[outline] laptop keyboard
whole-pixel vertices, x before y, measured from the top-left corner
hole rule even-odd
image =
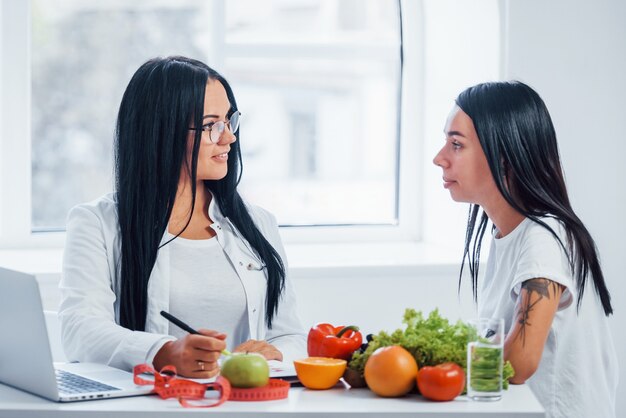
[[[56,370],[56,378],[59,390],[62,393],[71,394],[96,392],[120,390],[119,388],[113,387],[78,375],[62,370]]]

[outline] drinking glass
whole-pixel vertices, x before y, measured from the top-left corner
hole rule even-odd
[[[469,324],[476,331],[470,339],[467,350],[467,395],[469,399],[480,401],[493,401],[500,400],[502,395],[503,355],[504,335],[504,320],[500,318],[479,318],[470,320]]]

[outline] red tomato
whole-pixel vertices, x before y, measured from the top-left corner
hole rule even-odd
[[[437,401],[449,401],[461,394],[465,386],[465,374],[462,368],[455,363],[450,362],[431,367],[422,367],[418,373],[417,382],[420,393],[426,398]]]

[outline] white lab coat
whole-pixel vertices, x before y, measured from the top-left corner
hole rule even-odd
[[[120,237],[117,214],[116,194],[110,193],[94,201],[74,207],[68,215],[66,242],[63,260],[63,275],[60,283],[61,301],[59,316],[61,322],[63,347],[69,361],[96,362],[127,370],[140,363],[151,363],[158,350],[165,342],[175,339],[168,335],[169,322],[159,314],[161,310],[169,311],[170,272],[169,245],[160,248],[148,285],[148,305],[145,332],[132,331],[119,325],[120,302],[118,297],[120,290]],[[279,303],[278,313],[273,318],[272,329],[267,329],[265,322],[266,269],[261,271],[259,259],[231,222],[221,212],[213,198],[208,210],[217,240],[231,262],[245,289],[250,339],[266,340],[283,353],[283,361],[306,357],[306,336],[296,311],[295,291],[287,273],[285,281],[285,291]],[[265,237],[281,256],[286,268],[286,257],[274,216],[259,207],[248,206],[252,218]],[[165,233],[160,243],[166,242]]]

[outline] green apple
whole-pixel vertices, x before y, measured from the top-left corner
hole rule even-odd
[[[263,356],[257,353],[233,353],[225,360],[221,367],[221,375],[227,379],[233,387],[244,388],[248,388],[265,386],[269,380],[269,367],[267,362]]]

